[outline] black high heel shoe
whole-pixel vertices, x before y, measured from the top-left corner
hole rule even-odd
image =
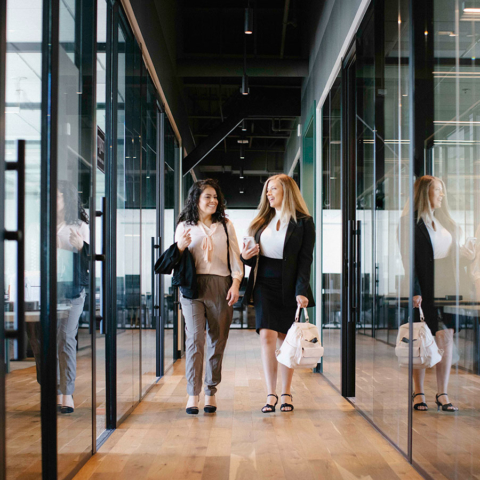
[[[211,405],[204,405],[204,412],[207,413],[215,413],[217,409],[217,406]]]
[[[187,407],[186,409],[186,413],[192,415],[197,415],[199,413],[199,409],[198,406],[194,406],[192,407]],[[199,397],[198,399],[197,401],[199,401]],[[198,397],[200,396],[196,396]]]
[[[439,397],[449,395],[446,393],[440,393],[442,394],[437,394],[436,397],[437,411],[441,410],[440,409],[441,407],[442,411],[450,412],[455,412],[459,409],[451,404],[453,403],[443,404],[438,400]]]
[[[294,410],[294,406],[291,404],[287,403],[283,403],[280,408],[280,411],[283,412],[291,412]],[[283,394],[280,396],[290,396],[291,400],[292,402],[293,400],[293,396],[289,394]],[[287,410],[286,408],[291,408]]]
[[[275,408],[278,403],[278,396],[274,394],[268,394],[267,397],[270,396],[274,396],[276,399],[276,403],[273,405],[271,405],[267,403],[261,410],[263,413],[271,413],[275,412]]]
[[[424,402],[420,402],[422,403],[413,404],[414,409],[418,411],[428,411],[428,405]],[[422,395],[426,395],[423,393],[414,394],[416,393],[414,391],[412,395],[412,400],[414,400],[416,396]],[[420,409],[419,407],[425,407],[424,409]]]
[[[63,403],[60,410],[61,414],[69,414],[74,413],[74,406],[63,405]],[[72,404],[73,402],[73,394],[72,396]],[[65,398],[68,395],[64,395]]]

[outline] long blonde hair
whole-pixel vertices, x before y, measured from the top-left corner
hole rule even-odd
[[[261,227],[268,224],[276,214],[275,209],[270,206],[267,197],[267,192],[269,183],[274,180],[279,182],[283,189],[283,198],[280,215],[282,219],[288,222],[291,219],[297,222],[297,212],[304,216],[310,216],[307,206],[302,196],[299,188],[296,182],[289,176],[285,174],[280,174],[269,177],[265,183],[263,189],[262,194],[258,208],[259,212],[252,222],[249,227],[249,235],[253,236],[259,231]]]
[[[424,175],[416,180],[414,186],[414,209],[417,213],[417,223],[422,219],[427,224],[431,224],[436,231],[435,218],[451,233],[454,239],[458,238],[460,233],[458,226],[451,216],[449,211],[446,188],[444,183],[440,178],[428,175]],[[431,205],[430,196],[430,191],[435,181],[441,182],[444,196],[441,207],[435,211],[435,216]],[[403,216],[408,214],[408,206],[407,204],[402,215]]]

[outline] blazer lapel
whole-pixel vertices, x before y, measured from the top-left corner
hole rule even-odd
[[[425,237],[431,242],[430,236],[428,232],[427,228],[422,218],[418,223],[420,230]]]
[[[284,245],[286,246],[293,232],[297,225],[293,220],[290,220],[289,224],[288,225],[285,241],[285,243]]]
[[[426,238],[432,250],[432,255],[433,253],[433,247],[430,236],[428,232],[427,228],[422,218],[418,224],[418,225],[422,233]]]

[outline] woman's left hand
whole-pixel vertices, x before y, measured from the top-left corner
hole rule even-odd
[[[302,308],[307,308],[308,304],[308,298],[302,295],[296,295],[297,305]]]
[[[235,304],[238,301],[239,297],[239,287],[235,281],[234,283],[230,288],[228,291],[226,299],[228,301],[228,305],[231,306]]]
[[[69,241],[73,248],[74,247],[79,253],[83,248],[83,239],[79,232],[76,230],[72,228],[70,228],[70,232]]]

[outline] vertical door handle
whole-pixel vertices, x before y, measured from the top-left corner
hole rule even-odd
[[[5,330],[6,339],[17,339],[17,345],[16,360],[22,360],[26,358],[25,323],[25,147],[26,143],[25,140],[18,140],[17,147],[17,162],[6,162],[6,171],[17,171],[17,214],[18,218],[16,231],[5,231],[4,236],[5,240],[17,241],[17,306],[15,310],[16,314],[16,328],[12,330]]]
[[[102,197],[102,209],[95,211],[95,217],[102,217],[102,229],[101,236],[102,240],[101,245],[101,254],[94,253],[94,261],[102,262],[101,285],[101,293],[100,297],[101,303],[101,314],[100,318],[103,323],[103,332],[100,333],[106,333],[107,328],[106,315],[106,304],[105,300],[106,288],[106,234],[107,230],[106,226],[107,218],[107,202],[106,197]],[[95,320],[95,331],[97,318],[96,313],[96,300],[95,302],[95,311],[93,317]],[[96,298],[96,284],[93,289],[93,294]],[[93,332],[92,325],[91,326],[91,334]]]
[[[155,237],[151,237],[151,301],[152,305],[151,312],[152,320],[156,310],[159,310],[159,303],[157,303],[159,300],[156,295],[155,276],[155,270],[156,256],[155,254],[156,250],[160,248],[160,239],[158,238],[157,244],[155,241]]]
[[[350,244],[348,246],[348,250],[347,265],[348,267],[346,275],[346,286],[348,287],[349,295],[349,299],[351,307],[352,313],[356,308],[356,288],[357,290],[356,281],[355,270],[356,264],[356,260],[355,235],[354,220],[349,220],[347,225],[348,231],[347,233]],[[349,315],[348,320],[350,323],[353,313]]]
[[[356,244],[356,277],[355,281],[357,286],[356,289],[357,296],[356,300],[357,322],[360,320],[361,310],[361,304],[362,286],[361,255],[361,221],[357,219],[356,224],[355,232]]]

